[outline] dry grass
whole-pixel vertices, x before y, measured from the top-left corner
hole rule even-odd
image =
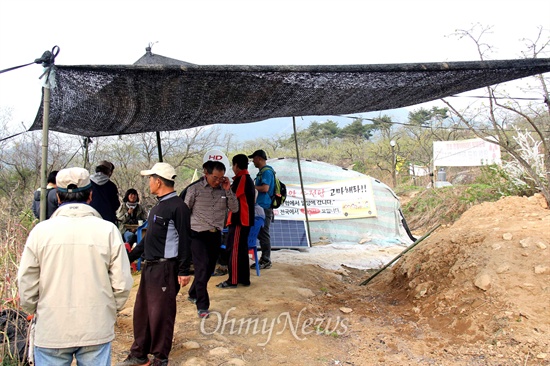
[[[0,201],[0,302],[0,310],[3,315],[10,314],[14,316],[13,320],[3,323],[0,330],[0,336],[2,339],[2,346],[0,350],[0,364],[4,366],[7,365],[17,365],[22,364],[14,357],[15,343],[19,340],[27,339],[24,315],[19,312],[19,302],[17,282],[17,276],[18,266],[27,236],[29,231],[28,227],[30,223],[26,214],[19,217],[10,216],[6,213],[10,211],[4,202]],[[8,335],[8,326],[14,327],[16,336],[14,340],[10,343],[5,335]]]
[[[2,217],[0,213],[0,222],[2,223],[0,227],[0,269],[1,273],[0,278],[0,309],[11,308],[18,309],[17,271],[20,259],[29,230],[25,222],[22,222],[21,217]],[[0,212],[9,212],[2,206],[0,202]]]
[[[503,196],[491,187],[479,184],[471,185],[446,187],[434,189],[426,189],[415,195],[403,206],[402,210],[408,225],[412,231],[424,231],[438,224],[451,224],[458,220],[462,214],[472,206],[479,203],[488,201],[492,202],[497,200]]]

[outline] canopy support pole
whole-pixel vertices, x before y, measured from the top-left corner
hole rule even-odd
[[[163,162],[162,148],[161,143],[160,132],[158,131],[156,131],[157,146],[158,152],[159,162]]]
[[[42,148],[41,177],[41,183],[40,202],[43,203],[47,202],[47,167],[48,155],[49,133],[49,122],[50,100],[50,90],[49,86],[44,86],[44,101],[43,106],[44,110],[43,117],[42,140]],[[40,204],[40,221],[44,221],[46,219],[47,209],[47,204]]]
[[[47,212],[47,189],[47,173],[49,130],[49,119],[51,95],[51,89],[55,86],[53,82],[50,78],[52,73],[55,59],[59,52],[59,46],[54,46],[51,52],[49,51],[44,52],[41,58],[35,60],[34,63],[41,63],[45,67],[45,71],[40,77],[46,76],[45,82],[43,88],[44,99],[43,106],[42,146],[42,154],[41,169],[40,173],[41,177],[40,207],[39,214],[39,220],[43,222],[46,218]]]
[[[304,187],[301,168],[300,157],[297,138],[297,132],[295,119],[294,115],[292,118],[295,141],[295,145],[297,158],[297,162],[301,189],[304,206],[305,218],[307,234],[308,235],[307,240],[309,241],[311,237],[310,232],[309,220],[308,215],[308,211],[305,192]]]
[[[84,137],[83,139],[84,157],[84,161],[83,165],[84,169],[89,169],[89,145],[91,141],[92,140],[88,137]]]

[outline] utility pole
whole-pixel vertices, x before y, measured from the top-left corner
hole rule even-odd
[[[392,139],[390,142],[391,149],[392,153],[392,168],[391,170],[392,174],[393,188],[395,189],[397,182],[396,162],[396,150],[395,152],[396,141]]]

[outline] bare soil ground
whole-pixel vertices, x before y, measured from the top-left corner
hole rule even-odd
[[[214,286],[223,279],[214,276],[209,285],[212,303],[211,318],[202,321],[197,317],[195,307],[186,300],[186,289],[182,289],[178,301],[178,315],[170,365],[482,365],[550,365],[550,210],[543,209],[538,198],[508,197],[494,203],[485,203],[472,207],[453,225],[440,228],[366,286],[357,285],[369,276],[369,272],[350,268],[331,270],[315,265],[275,263],[271,269],[263,270],[260,277],[252,276],[253,283],[249,288],[219,289]],[[113,363],[124,358],[132,342],[132,308],[139,278],[137,276],[133,293],[118,321],[113,354]]]

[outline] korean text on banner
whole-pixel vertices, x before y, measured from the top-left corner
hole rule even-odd
[[[484,140],[480,138],[456,141],[435,141],[433,145],[434,167],[467,166],[478,166],[494,164],[500,164],[501,160],[500,148],[498,144],[492,143]]]
[[[376,207],[370,177],[364,178],[336,181],[304,186],[309,220],[331,220],[373,217],[377,215]],[[305,213],[304,204],[299,185],[289,185],[287,187],[287,198],[283,205],[279,208],[273,211],[277,219],[288,220],[305,220]]]

